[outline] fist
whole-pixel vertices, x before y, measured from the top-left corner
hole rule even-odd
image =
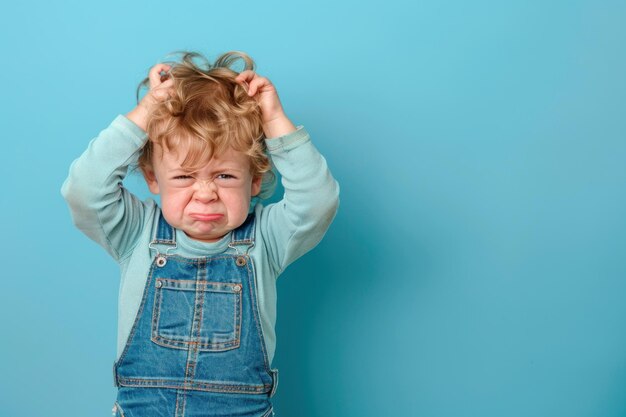
[[[247,92],[249,96],[254,97],[258,103],[262,113],[263,123],[268,123],[284,115],[283,109],[276,90],[270,80],[257,74],[251,70],[247,70],[240,73],[235,79],[238,83],[242,85]]]
[[[169,76],[168,72],[172,67],[169,65],[160,63],[152,67],[149,72],[149,82],[150,90],[139,103],[148,110],[154,105],[169,98],[171,90],[174,84],[173,80]]]

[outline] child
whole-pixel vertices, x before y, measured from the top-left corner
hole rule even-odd
[[[86,151],[72,165],[61,192],[69,205],[75,225],[109,252],[121,267],[118,324],[118,352],[114,367],[114,381],[119,390],[113,413],[127,417],[273,416],[271,398],[277,387],[277,371],[270,367],[275,350],[276,278],[288,265],[316,245],[324,235],[337,210],[339,188],[303,126],[296,128],[285,115],[272,82],[256,74],[252,60],[241,52],[229,52],[204,69],[193,61],[202,55],[186,52],[180,63],[154,65],[141,86],[149,81],[150,91],[127,116],[120,115],[90,143]],[[152,193],[161,195],[161,207],[151,199],[142,202],[121,185],[130,165],[137,163]],[[264,206],[258,201],[271,195],[276,182],[271,171],[272,162],[281,175],[285,193],[281,202]],[[240,59],[246,66],[240,74],[229,68]]]

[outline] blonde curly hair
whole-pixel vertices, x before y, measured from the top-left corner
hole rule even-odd
[[[142,149],[137,165],[145,174],[146,169],[152,169],[152,156],[156,145],[169,152],[180,148],[189,150],[182,163],[183,168],[194,172],[209,161],[214,155],[218,156],[230,148],[244,153],[249,157],[251,173],[255,177],[271,174],[271,162],[267,155],[262,126],[261,111],[257,103],[234,78],[240,73],[231,68],[237,61],[243,61],[245,70],[254,70],[255,66],[254,62],[247,54],[237,51],[230,51],[219,56],[212,65],[203,55],[196,52],[179,51],[182,56],[181,61],[165,62],[171,66],[167,76],[173,80],[174,84],[169,98],[155,105],[148,118],[146,131],[149,139]],[[137,87],[137,103],[141,88],[149,88],[148,76]],[[197,64],[193,59],[200,59],[203,63]]]

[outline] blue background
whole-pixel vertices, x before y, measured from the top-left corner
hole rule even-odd
[[[282,374],[276,402],[277,416],[622,416],[626,414],[626,109],[626,4],[622,1],[424,1],[344,2],[323,0],[312,2],[140,2],[26,1],[3,6],[0,29],[3,56],[0,153],[2,249],[0,375],[0,414],[7,416],[109,416],[114,397],[111,368],[115,355],[118,267],[104,252],[75,229],[59,191],[72,160],[118,115],[133,109],[135,88],[149,68],[175,49],[197,50],[212,58],[228,50],[244,50],[256,60],[259,72],[275,82],[287,113],[296,124],[305,124],[342,186],[340,211],[324,242],[279,278],[278,352],[275,362]],[[149,195],[137,176],[127,185],[144,197]]]

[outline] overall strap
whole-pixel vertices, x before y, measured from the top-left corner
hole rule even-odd
[[[159,219],[157,229],[149,246],[153,249],[153,245],[158,245],[173,246],[174,248],[177,246],[176,241],[174,228],[168,224],[163,215],[161,211],[159,214]]]
[[[232,237],[229,246],[233,247],[238,245],[253,246],[254,244],[254,230],[255,216],[254,212],[250,213],[244,223],[232,232]]]

